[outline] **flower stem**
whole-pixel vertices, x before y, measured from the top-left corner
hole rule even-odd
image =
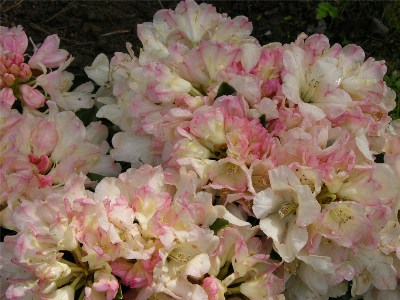
[[[85,296],[85,290],[84,288],[81,292],[79,297],[78,300],[83,300]]]
[[[65,264],[71,267],[78,267],[78,265],[74,263],[69,261],[62,258],[61,257],[60,262]]]
[[[69,285],[76,290],[79,288],[76,288],[76,286],[80,281],[84,275],[84,273],[80,273],[82,274],[79,274],[79,276],[75,278],[75,280]]]
[[[203,96],[203,94],[199,91],[193,87],[192,87],[191,91],[188,93],[192,96]]]
[[[235,287],[229,288],[228,288],[226,292],[225,291],[225,295],[239,294],[240,292],[240,286]]]
[[[72,273],[73,272],[84,272],[84,269],[80,267],[70,267]]]
[[[231,263],[230,261],[226,261],[225,264],[220,271],[217,276],[217,277],[219,280],[223,280],[226,276],[228,272],[229,267]]]

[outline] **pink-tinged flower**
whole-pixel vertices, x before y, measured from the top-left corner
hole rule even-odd
[[[68,51],[59,48],[60,40],[58,36],[54,34],[47,37],[46,38],[43,43],[30,59],[28,63],[31,68],[42,70],[42,66],[49,68],[56,68],[65,62],[69,55]]]
[[[34,88],[33,88],[26,84],[22,84],[20,87],[20,91],[22,98],[27,105],[32,108],[38,108],[43,106],[45,102],[45,96],[38,90]]]
[[[233,116],[227,116],[225,124],[227,151],[226,150],[227,156],[234,158],[238,161],[246,163],[246,165],[251,165],[252,162],[257,159],[261,159],[269,155],[273,151],[276,141],[270,138],[267,130],[262,125],[258,119],[254,119],[250,121],[246,118],[240,118]]]
[[[345,112],[352,99],[340,86],[343,76],[343,71],[338,66],[338,59],[333,57],[325,56],[315,56],[309,64],[307,48],[304,49],[296,44],[293,43],[287,47],[283,54],[283,62],[285,69],[282,88],[283,94],[292,102],[299,105],[300,110],[305,117],[320,120],[327,116],[329,120],[334,118]],[[300,40],[305,38],[305,36],[299,36]]]
[[[255,75],[263,79],[261,88],[262,94],[265,97],[271,98],[276,95],[280,88],[282,84],[281,73],[283,69],[283,63],[282,56],[284,49],[280,44],[272,44],[262,50],[257,63],[251,70],[250,73]]]
[[[183,162],[187,160],[192,161],[204,161],[209,158],[213,156],[212,152],[207,148],[200,143],[200,141],[183,129],[178,127],[177,129],[178,133],[182,135],[184,138],[179,138],[175,141],[173,146],[169,153],[170,159],[165,163],[169,166],[175,166],[185,164],[187,164]],[[166,152],[164,149],[164,156],[167,156],[165,152]]]
[[[87,82],[80,85],[70,92],[70,90],[73,84],[74,75],[64,70],[72,60],[70,58],[56,70],[51,72],[42,74],[36,78],[36,85],[40,86],[50,97],[50,100],[55,102],[60,109],[67,110],[76,111],[82,108],[89,108],[93,106],[94,102],[92,92],[94,88],[93,82]]]
[[[360,249],[353,258],[354,264],[360,269],[353,280],[352,291],[351,289],[352,295],[362,295],[372,286],[380,290],[395,290],[398,284],[397,271],[393,261],[392,257],[386,255],[378,249],[371,251]]]
[[[219,160],[207,168],[206,173],[208,177],[212,182],[210,186],[216,189],[226,188],[236,192],[244,192],[250,185],[251,180],[250,178],[249,171],[245,165],[232,158],[229,157]]]
[[[354,45],[350,45],[343,48],[342,53],[339,57],[347,63],[344,67],[347,71],[344,75],[343,79],[341,83],[341,88],[348,92],[354,101],[365,100],[363,99],[370,98],[376,101],[381,101],[384,86],[379,83],[383,83],[383,78],[387,70],[387,68],[384,61],[377,61],[371,57],[364,61],[364,53],[361,49],[354,49],[360,47]],[[351,53],[350,49],[346,49],[346,47],[352,48],[357,52],[363,54],[353,59],[349,59],[349,53]]]
[[[179,75],[184,79],[192,83],[193,87],[201,87],[205,90],[215,81],[217,81],[219,73],[231,67],[235,67],[235,64],[239,62],[242,54],[241,49],[228,44],[216,42],[208,42],[202,41],[198,48],[193,49],[184,56],[181,64],[179,64]]]
[[[171,246],[167,248],[160,248],[159,253],[161,260],[155,267],[153,273],[153,282],[150,290],[152,294],[159,293],[165,293],[170,295],[175,298],[184,297],[191,299],[208,299],[207,293],[199,284],[190,282],[188,279],[201,280],[209,270],[211,266],[210,259],[210,255],[215,249],[218,243],[218,239],[211,230],[200,228],[192,224],[186,222],[175,227],[174,232],[177,238]],[[146,299],[138,297],[137,299]]]
[[[307,226],[316,220],[320,212],[320,206],[308,185],[302,185],[293,171],[286,166],[279,166],[278,168],[268,171],[271,187],[256,194],[254,200],[253,211],[256,217],[260,219],[260,227],[266,235],[272,238],[274,242],[274,247],[283,259],[288,262],[293,261],[298,253],[306,244],[308,239]]]
[[[318,221],[320,227],[319,232],[324,236],[334,241],[340,245],[347,248],[356,249],[360,247],[368,249],[375,249],[379,242],[378,232],[374,229],[372,221],[365,208],[362,204],[352,201],[340,201],[331,203],[323,209]]]
[[[12,247],[6,247],[6,243],[2,242],[0,244],[0,268],[1,272],[0,281],[0,296],[2,299],[6,299],[6,292],[10,284],[9,279],[16,278],[35,279],[31,274],[21,267],[13,263],[12,260],[13,256],[14,256]],[[13,293],[18,291],[13,289],[16,287],[9,289],[8,293]],[[23,292],[21,290],[21,295]],[[27,290],[26,292],[30,293]]]
[[[143,45],[144,51],[141,52],[140,59],[144,61],[155,60],[166,57],[173,52],[171,50],[178,47],[186,49],[194,48],[204,41],[219,41],[239,45],[247,43],[257,44],[257,42],[250,34],[252,30],[252,25],[245,16],[239,16],[232,19],[223,14],[218,14],[215,7],[205,3],[198,4],[192,0],[187,0],[179,3],[175,10],[161,10],[154,15],[153,23],[145,23],[138,25],[138,36]]]
[[[27,48],[28,44],[28,40],[27,36],[23,30],[22,26],[18,25],[17,27],[8,28],[0,25],[0,54],[5,55],[15,53],[22,55],[24,54]]]
[[[155,191],[149,187],[144,187],[137,190],[135,197],[133,200],[132,206],[136,214],[135,216],[141,226],[145,230],[147,230],[148,223],[151,219],[157,212],[167,208],[169,206],[172,199],[170,194],[165,192],[160,193]]]
[[[387,164],[375,164],[371,167],[356,167],[349,175],[336,193],[337,196],[344,199],[356,201],[366,206],[383,205],[387,205],[391,207],[395,207],[400,191],[398,181],[394,172]]]
[[[103,86],[107,84],[110,79],[110,65],[109,60],[105,54],[101,53],[96,57],[91,66],[86,66],[84,69],[89,78],[96,82],[99,86]]]
[[[162,103],[169,103],[173,102],[176,97],[181,94],[188,93],[192,90],[192,85],[187,81],[172,72],[173,71],[164,64],[152,62],[144,66],[140,71],[140,76],[145,79],[144,89],[145,87],[144,95],[147,99],[157,104]]]
[[[240,95],[236,96],[230,95],[226,96],[221,96],[215,99],[213,105],[214,109],[215,108],[221,107],[226,114],[237,117],[242,118],[248,117],[249,113],[250,113],[249,108],[249,106],[246,100]]]
[[[226,144],[225,131],[225,120],[227,115],[224,109],[218,107],[216,108],[206,106],[197,110],[193,116],[193,118],[190,123],[190,132],[199,139],[202,144],[212,151],[217,151],[217,147],[218,148]]]

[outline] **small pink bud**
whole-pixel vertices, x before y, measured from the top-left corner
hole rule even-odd
[[[52,185],[52,179],[50,175],[46,175],[36,174],[36,177],[38,181],[40,189],[41,188],[43,188],[47,186],[51,187]]]
[[[16,64],[12,64],[10,68],[9,67],[9,71],[15,76],[19,76],[18,75],[20,71],[20,69]]]
[[[37,168],[40,174],[44,174],[49,169],[50,165],[50,161],[47,155],[42,155],[39,157],[36,156],[32,154],[30,154],[28,155],[30,163],[34,164]]]
[[[43,106],[45,102],[45,96],[39,91],[33,88],[26,84],[22,84],[20,88],[20,92],[25,103],[30,107],[34,108],[38,108]]]
[[[18,76],[24,80],[29,80],[31,78],[32,74],[31,70],[28,64],[23,63],[23,64],[20,65],[20,71],[18,75]]]
[[[15,81],[15,76],[13,74],[7,73],[5,74],[4,74],[2,79],[5,85],[10,86],[12,86]]]
[[[0,105],[4,103],[7,107],[11,108],[14,103],[16,99],[11,88],[5,88],[0,90]]]

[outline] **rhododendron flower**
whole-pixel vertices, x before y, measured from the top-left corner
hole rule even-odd
[[[307,57],[307,48],[303,49],[296,44],[293,44],[283,52],[283,62],[287,73],[283,77],[283,83],[282,88],[283,92],[288,99],[294,103],[298,104],[302,113],[309,117],[316,119],[322,119],[325,115],[330,119],[336,117],[345,111],[348,105],[352,100],[350,96],[340,88],[340,84],[343,78],[342,70],[337,67],[337,58],[326,56],[313,56],[310,66]],[[309,41],[310,45],[317,36],[310,36],[310,41],[306,40],[305,46]],[[320,35],[319,38],[326,40],[328,48],[330,46],[325,36]],[[298,37],[297,44],[301,38],[305,38],[306,36]]]
[[[0,55],[8,55],[13,53],[17,53],[23,55],[27,49],[28,43],[28,38],[21,25],[11,28],[11,29],[0,25]]]
[[[370,220],[364,207],[358,203],[350,201],[344,202],[335,202],[330,204],[323,209],[321,216],[321,228],[320,230],[323,235],[333,240],[344,247],[355,248],[359,245],[366,248],[376,247],[378,241],[377,232],[374,231],[372,227],[372,220]]]
[[[306,226],[315,221],[320,211],[320,206],[313,195],[309,186],[302,185],[292,170],[285,166],[281,166],[277,168],[269,171],[269,178],[271,183],[271,187],[256,194],[254,198],[253,212],[260,221],[260,226],[266,235],[270,236],[274,241],[274,247],[284,260],[288,262],[292,261],[298,253],[307,243],[308,237]]]
[[[214,6],[204,3],[198,4],[192,0],[189,0],[180,2],[175,10],[161,10],[154,15],[153,23],[143,23],[138,26],[138,36],[144,46],[144,50],[140,55],[142,60],[156,60],[160,58],[166,58],[169,54],[169,49],[176,45],[181,45],[186,49],[195,47],[203,41],[215,41],[230,42],[235,44],[252,43],[256,43],[256,40],[250,36],[252,29],[252,25],[245,16],[239,16],[232,19],[223,14],[218,14]]]
[[[41,70],[43,66],[47,68],[56,68],[60,66],[67,58],[69,54],[65,49],[59,49],[60,40],[57,35],[51,35],[46,38],[41,46],[36,50],[34,54],[30,59],[28,63],[31,67],[37,69]]]

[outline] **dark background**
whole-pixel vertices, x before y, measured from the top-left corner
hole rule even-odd
[[[334,16],[327,15],[317,20],[318,12],[324,11],[321,1],[204,1],[215,5],[219,13],[226,12],[229,16],[246,15],[254,25],[253,34],[262,44],[278,41],[284,43],[294,41],[299,33],[304,32],[311,34],[316,32],[326,34],[330,39],[332,44],[336,42],[342,44],[355,43],[363,47],[367,55],[386,60],[389,68],[390,79],[396,83],[396,77],[391,74],[400,68],[399,56],[400,42],[400,1],[328,1]],[[143,22],[151,22],[154,12],[163,8],[175,8],[178,1],[153,0],[152,1],[55,1],[6,0],[1,2],[1,13],[0,22],[2,26],[13,26],[21,24],[35,43],[41,43],[47,35],[57,33],[61,39],[61,47],[66,49],[76,58],[69,70],[78,75],[83,75],[83,66],[90,65],[96,55],[102,52],[110,56],[116,51],[125,51],[125,42],[131,42],[136,54],[140,48],[140,43],[136,37],[136,25]]]

